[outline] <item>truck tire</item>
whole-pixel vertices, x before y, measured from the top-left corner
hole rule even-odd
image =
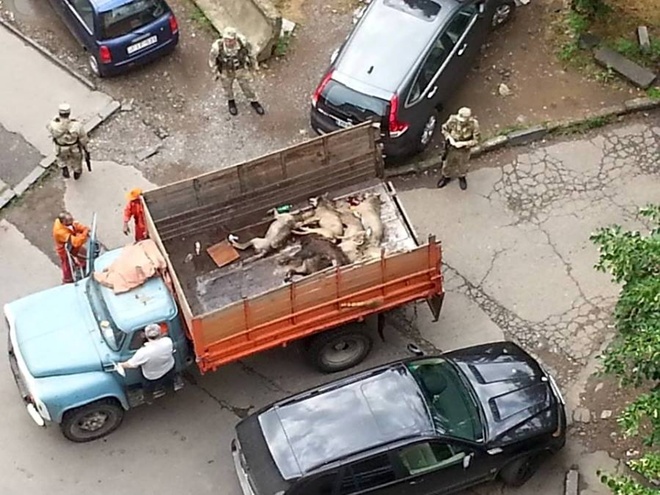
[[[114,399],[104,399],[67,411],[64,415],[60,427],[63,434],[68,440],[78,443],[82,443],[92,441],[103,437],[109,434],[118,428],[121,424],[124,415],[124,411],[121,405]]]
[[[334,373],[348,369],[362,362],[370,352],[373,342],[371,337],[361,329],[362,325],[353,324],[334,330],[324,331],[310,338],[307,342],[306,349],[307,357],[312,365],[322,372],[327,373]]]

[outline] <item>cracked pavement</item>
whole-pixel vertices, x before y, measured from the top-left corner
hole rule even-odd
[[[434,325],[426,313],[407,308],[401,312],[400,319],[433,346],[446,351],[503,337],[518,342],[537,356],[556,378],[567,397],[568,414],[578,406],[588,378],[597,367],[597,355],[612,336],[611,315],[619,291],[607,275],[594,270],[599,253],[588,237],[598,228],[616,223],[631,229],[645,226],[637,216],[638,208],[660,200],[660,112],[645,117],[582,135],[539,144],[475,160],[466,193],[453,184],[438,191],[432,176],[397,181],[397,190],[421,238],[433,232],[442,240],[447,296],[439,322]],[[562,493],[564,472],[573,464],[578,464],[585,484],[582,494],[610,493],[598,482],[594,472],[608,464],[614,469],[617,464],[603,451],[587,452],[575,435],[566,450],[549,464],[524,488],[524,493]],[[494,493],[502,487],[490,486],[474,493]]]
[[[399,310],[389,317],[385,343],[376,339],[372,353],[361,369],[406,356],[406,343],[412,341],[428,350],[445,350],[507,338],[519,342],[539,358],[557,378],[571,409],[576,408],[601,346],[612,334],[609,316],[618,291],[607,276],[592,269],[598,255],[588,236],[599,227],[617,222],[628,227],[642,226],[636,215],[638,207],[660,199],[660,112],[586,134],[486,156],[476,160],[465,193],[454,184],[437,191],[433,176],[397,179],[394,184],[421,239],[434,232],[443,242],[446,297],[440,320],[434,324],[424,303]],[[74,495],[91,493],[131,494],[137,485],[144,494],[213,493],[240,495],[228,447],[236,421],[266,404],[334,378],[317,374],[303,361],[295,345],[259,354],[206,375],[189,374],[184,390],[127,414],[123,427],[104,440],[81,446],[64,441],[56,428],[38,429],[27,416],[16,392],[6,360],[0,360],[0,393],[5,396],[5,420],[0,428],[0,440],[13,454],[0,468],[0,494],[41,493]],[[0,285],[0,304],[59,282],[59,271],[54,261],[49,232],[53,214],[64,206],[84,221],[93,209],[99,213],[101,242],[112,248],[124,242],[119,217],[125,190],[135,184],[150,185],[138,169],[111,162],[96,162],[93,174],[63,184],[58,176],[48,177],[0,218],[0,271],[4,279],[18,282]],[[566,449],[547,464],[518,494],[558,495],[563,492],[565,471],[573,464],[580,465],[584,495],[607,494],[596,478],[596,470],[617,467],[604,450],[590,452],[576,435],[570,435]],[[478,495],[514,493],[495,482],[469,492]],[[175,462],[177,467],[164,476],[162,468]]]

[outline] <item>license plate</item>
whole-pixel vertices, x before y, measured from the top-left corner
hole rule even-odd
[[[347,128],[352,126],[353,125],[349,123],[338,119],[335,119],[336,124],[340,127],[343,128]]]
[[[154,35],[139,42],[129,46],[128,45],[127,52],[129,55],[139,50],[143,49],[156,43],[157,41],[157,37],[158,36]]]

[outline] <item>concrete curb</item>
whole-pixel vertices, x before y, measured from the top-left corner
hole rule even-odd
[[[565,134],[582,129],[588,129],[594,120],[608,121],[617,117],[660,108],[660,100],[656,100],[646,97],[642,97],[628,100],[621,104],[604,107],[582,117],[530,126],[530,127],[495,136],[483,142],[472,151],[471,157],[477,157],[489,152],[508,147],[525,145],[545,138],[554,134],[558,135]],[[424,172],[442,166],[438,155],[419,162],[393,167],[386,168],[385,173],[386,178],[391,178]]]
[[[19,197],[23,194],[36,182],[41,178],[56,161],[56,156],[53,154],[42,159],[39,163],[20,183],[13,187],[0,188],[0,210],[14,199]],[[121,108],[121,104],[117,100],[113,100],[108,104],[98,113],[83,123],[86,132],[90,134],[98,127]]]
[[[97,88],[94,82],[84,76],[66,65],[44,47],[25,35],[19,30],[3,19],[0,18],[0,25],[41,53],[46,58],[59,67],[77,79],[91,90],[96,90]]]

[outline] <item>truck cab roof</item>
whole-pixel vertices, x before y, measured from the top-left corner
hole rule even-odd
[[[146,324],[173,319],[176,315],[178,310],[172,295],[161,277],[153,277],[140,286],[122,294],[114,294],[111,288],[100,286],[100,291],[108,311],[117,328],[127,333],[143,328]],[[121,254],[121,249],[116,249],[102,254],[95,262],[95,271],[101,271],[108,267]],[[95,280],[93,283],[100,285]]]

